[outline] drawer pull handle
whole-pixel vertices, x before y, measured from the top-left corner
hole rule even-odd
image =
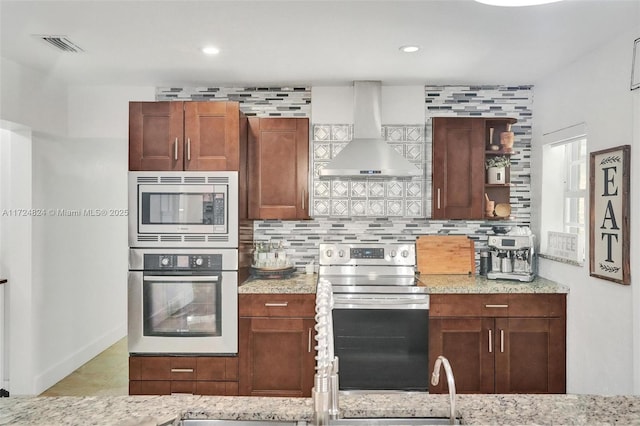
[[[486,303],[485,308],[507,308],[510,306],[507,304],[487,304]]]
[[[171,395],[194,395],[194,393],[192,392],[171,392]]]
[[[492,331],[490,328],[488,331],[488,352],[491,353],[492,353]]]
[[[171,371],[173,373],[193,373],[195,369],[191,368],[172,368]]]
[[[263,305],[266,307],[286,307],[288,306],[288,302],[268,302]]]
[[[500,331],[500,348],[502,354],[504,351],[504,331],[502,328]]]

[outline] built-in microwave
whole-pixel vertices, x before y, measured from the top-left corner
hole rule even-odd
[[[194,172],[153,171],[155,172],[129,172],[129,247],[208,247],[233,248],[238,247],[238,173],[234,171]]]

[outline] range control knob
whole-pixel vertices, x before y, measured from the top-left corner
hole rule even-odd
[[[195,265],[198,266],[202,266],[204,262],[204,261],[202,257],[199,257],[195,258]]]
[[[344,250],[339,250],[338,255],[338,256],[342,258],[343,256],[344,258],[345,254]]]
[[[401,256],[405,258],[408,257],[409,253],[409,251],[405,249],[406,250],[402,250],[401,255]]]
[[[391,258],[395,258],[397,254],[396,250],[391,250],[390,254]]]
[[[332,258],[333,252],[333,251],[329,249],[329,250],[326,251],[326,256],[330,258],[331,256]]]
[[[170,262],[170,261],[169,257],[162,257],[160,260],[161,267],[162,266],[168,266]]]

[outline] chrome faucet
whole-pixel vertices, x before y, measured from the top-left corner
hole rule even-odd
[[[441,366],[444,366],[445,373],[447,378],[447,383],[449,392],[450,406],[450,424],[453,425],[455,424],[455,397],[456,395],[455,382],[451,366],[447,358],[443,356],[438,356],[435,362],[434,366],[434,370],[432,374],[431,383],[434,386],[439,383],[439,378]]]

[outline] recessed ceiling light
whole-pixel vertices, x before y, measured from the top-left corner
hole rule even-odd
[[[563,0],[474,0],[478,2],[489,5],[496,6],[514,7],[527,6],[539,5],[558,2]]]
[[[205,54],[210,55],[215,55],[220,53],[220,50],[217,48],[213,46],[207,46],[202,48],[202,52]]]
[[[405,45],[407,46],[402,46],[399,48],[402,52],[407,53],[412,53],[416,52],[421,49],[420,48],[419,46],[411,45]]]

